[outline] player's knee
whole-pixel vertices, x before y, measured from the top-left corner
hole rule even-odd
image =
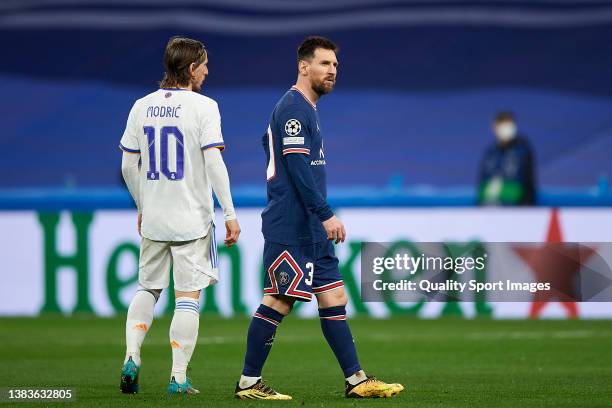
[[[348,298],[343,288],[339,288],[339,289],[324,293],[317,296],[317,300],[320,308],[325,308],[339,306],[345,306],[348,302]]]
[[[286,315],[290,314],[291,311],[293,307],[293,304],[291,304],[283,302],[279,302],[275,308],[278,312],[286,316]]]
[[[200,291],[194,291],[188,292],[175,290],[175,298],[179,298],[183,297],[192,298],[194,299],[199,300],[200,296]]]
[[[337,291],[340,293],[335,294],[334,299],[335,306],[346,306],[348,302],[348,298],[344,290],[340,291]]]
[[[294,300],[287,298],[282,297],[278,299],[273,308],[279,312],[280,313],[286,316],[287,315],[292,311],[294,303]]]
[[[290,313],[293,307],[295,300],[289,297],[280,295],[269,295],[264,297],[262,304],[263,304],[286,316]]]
[[[148,289],[141,287],[138,290],[140,291],[147,292],[150,294],[155,298],[155,302],[157,302],[162,292],[162,289]]]

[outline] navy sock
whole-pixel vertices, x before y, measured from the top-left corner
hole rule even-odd
[[[261,372],[264,364],[271,349],[277,327],[285,316],[269,307],[261,304],[253,316],[249,327],[247,339],[247,347],[244,366],[242,374],[246,376],[255,377],[261,376]]]
[[[344,373],[345,379],[361,369],[357,356],[357,353],[350,329],[346,320],[346,311],[344,306],[336,306],[323,309],[319,309],[319,314],[323,333],[328,343],[335,355]]]

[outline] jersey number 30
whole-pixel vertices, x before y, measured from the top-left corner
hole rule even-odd
[[[177,127],[173,126],[165,126],[161,128],[160,137],[160,147],[161,171],[168,180],[179,180],[183,179],[184,169],[184,139],[183,135]],[[157,169],[155,146],[155,141],[156,129],[151,126],[144,126],[143,129],[148,141],[149,171],[147,171],[147,180],[159,180],[159,173]],[[176,160],[175,171],[171,171],[168,164],[168,143],[169,135],[173,135],[176,141]]]

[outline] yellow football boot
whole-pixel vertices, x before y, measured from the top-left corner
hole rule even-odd
[[[236,398],[245,400],[246,399],[271,400],[291,400],[293,397],[279,393],[270,387],[266,384],[260,379],[254,384],[250,387],[244,389],[240,388],[239,384],[236,385],[235,394]]]
[[[395,383],[389,384],[379,380],[374,377],[369,377],[356,385],[352,385],[346,382],[346,398],[387,398],[392,397],[398,394],[405,389],[403,385]]]

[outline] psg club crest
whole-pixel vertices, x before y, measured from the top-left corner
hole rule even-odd
[[[290,119],[286,122],[285,126],[285,130],[287,135],[291,136],[295,136],[299,134],[301,130],[301,123],[296,119]]]
[[[283,271],[281,271],[278,276],[279,284],[282,286],[284,286],[288,284],[289,282],[289,275],[287,272]]]

